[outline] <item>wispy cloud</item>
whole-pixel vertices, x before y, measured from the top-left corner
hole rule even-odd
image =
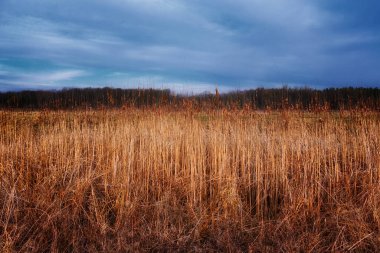
[[[79,77],[82,77],[87,75],[86,71],[78,70],[59,70],[61,71],[48,72],[50,71],[40,72],[24,73],[20,73],[17,71],[0,71],[0,85],[7,86],[13,85],[15,89],[28,89],[51,88],[57,88],[56,85],[61,83],[61,85],[63,81],[69,81]]]
[[[197,90],[197,84],[212,84],[234,88],[253,87],[260,85],[272,86],[286,84],[319,86],[332,84],[339,85],[362,83],[373,84],[380,83],[379,62],[380,52],[378,32],[380,20],[377,15],[380,5],[373,2],[369,10],[358,12],[363,4],[356,3],[344,4],[340,1],[262,0],[228,0],[192,1],[142,0],[78,1],[70,0],[58,2],[45,0],[27,1],[21,5],[13,1],[3,0],[0,4],[0,63],[19,70],[18,77],[25,73],[23,64],[12,66],[12,60],[28,62],[35,73],[62,71],[86,70],[86,76],[79,75],[63,80],[53,80],[54,76],[45,75],[45,79],[36,81],[59,87],[69,83],[73,85],[101,83],[117,83],[109,74],[118,72],[129,75],[130,83],[138,80],[131,77],[160,77],[149,83],[164,81],[169,84],[183,83]]]

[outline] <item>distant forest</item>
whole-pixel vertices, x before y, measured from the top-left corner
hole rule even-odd
[[[260,109],[258,110],[269,109],[332,110],[359,109],[380,110],[380,88],[330,88],[321,90],[317,90],[308,88],[294,88],[282,87],[284,88],[272,89],[260,88],[242,91],[238,91],[220,94],[216,88],[214,94],[204,94],[187,96],[183,95],[177,95],[168,90],[146,89],[125,89],[103,88],[65,89],[57,91],[31,91],[9,92],[0,93],[0,108],[7,109],[73,109],[126,108],[131,107],[140,108],[163,107],[182,108],[205,109]]]

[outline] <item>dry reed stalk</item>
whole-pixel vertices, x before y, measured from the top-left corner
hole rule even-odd
[[[373,112],[291,112],[213,111],[205,112],[137,110],[110,110],[105,111],[49,112],[0,112],[0,250],[38,252],[45,251],[148,251],[152,250],[173,251],[179,250],[274,251],[380,251],[380,114]]]

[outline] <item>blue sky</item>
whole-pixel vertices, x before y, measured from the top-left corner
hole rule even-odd
[[[177,91],[200,92],[218,87],[222,91],[263,87],[278,87],[284,85],[295,87],[306,86],[317,88],[349,86],[380,86],[380,0],[321,0],[317,1],[299,0],[142,0],[31,0],[18,1],[12,0],[0,0],[0,91],[30,89],[57,89],[65,87],[97,87],[109,86],[126,88],[139,87],[169,88]]]

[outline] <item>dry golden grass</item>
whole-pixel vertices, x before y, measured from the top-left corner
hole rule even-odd
[[[373,112],[270,112],[234,111],[193,112],[162,110],[104,111],[52,112],[0,112],[0,251],[5,252],[114,252],[137,251],[225,251],[275,252],[380,251],[380,114]]]

